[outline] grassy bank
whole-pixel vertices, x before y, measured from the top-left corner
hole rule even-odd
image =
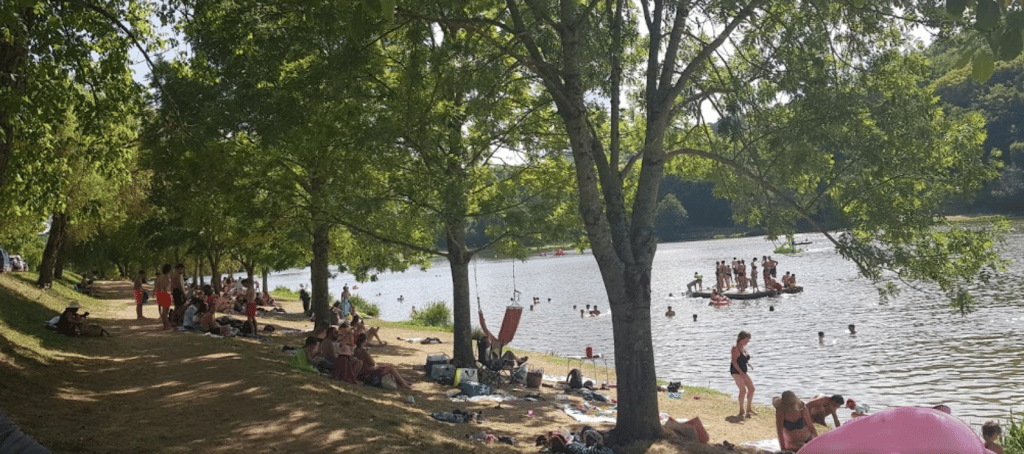
[[[296,299],[280,298],[288,314],[259,320],[277,328],[263,340],[213,338],[196,334],[161,331],[152,303],[143,308],[148,320],[137,321],[128,282],[101,282],[99,299],[77,294],[62,282],[47,290],[34,288],[32,274],[0,275],[0,408],[27,433],[55,452],[139,452],[154,453],[217,452],[400,452],[539,452],[531,441],[543,432],[564,427],[577,431],[582,425],[563,412],[554,387],[507,389],[518,398],[535,391],[545,400],[504,402],[452,402],[444,394],[449,388],[424,380],[414,366],[422,365],[428,353],[451,352],[451,334],[445,330],[413,327],[406,322],[377,322],[388,345],[370,348],[378,362],[392,364],[414,384],[412,392],[402,393],[346,384],[289,369],[282,345],[299,346],[311,324],[298,314],[302,308]],[[774,418],[764,409],[754,419],[735,419],[735,398],[703,388],[686,388],[682,400],[659,394],[659,410],[679,419],[701,416],[715,444],[725,440],[737,443],[774,437]],[[43,321],[56,315],[72,299],[79,301],[114,336],[93,339],[65,338],[43,328]],[[725,447],[699,445],[674,437],[649,445],[635,445],[619,453],[726,452]],[[430,412],[455,410],[482,411],[487,420],[480,424],[447,424],[431,419]],[[565,358],[531,352],[518,352],[530,356],[530,366],[563,378],[568,368]],[[466,436],[481,431],[518,438],[518,446],[471,443]],[[397,339],[439,337],[445,343],[425,345]],[[586,364],[585,375],[594,375],[592,365]],[[571,404],[583,405],[581,398],[572,396]],[[415,398],[415,406],[405,403],[408,396]],[[615,399],[615,389],[604,392]],[[594,424],[608,430],[612,424]]]

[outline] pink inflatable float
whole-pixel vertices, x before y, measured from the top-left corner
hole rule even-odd
[[[982,439],[962,420],[937,410],[920,407],[902,407],[882,411],[872,415],[854,419],[827,433],[815,438],[799,450],[799,454],[830,454],[839,453],[884,454],[910,453],[921,454],[994,454],[985,448]]]

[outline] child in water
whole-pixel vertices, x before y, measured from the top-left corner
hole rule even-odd
[[[982,433],[985,443],[984,447],[989,450],[997,454],[1004,454],[1003,448],[997,442],[1001,434],[1001,427],[997,421],[987,421],[982,428]]]

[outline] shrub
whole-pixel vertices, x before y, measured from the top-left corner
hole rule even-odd
[[[360,296],[353,295],[348,299],[352,305],[356,307],[358,313],[367,316],[378,318],[381,310],[377,304],[370,303]]]
[[[274,296],[279,298],[298,299],[299,297],[299,292],[295,291],[283,286],[278,286],[269,293]]]
[[[452,317],[451,310],[442,302],[433,302],[424,307],[412,316],[412,321],[419,325],[441,327],[450,327],[452,324]]]
[[[1008,424],[1002,428],[1002,434],[999,439],[999,443],[1003,448],[1005,454],[1024,454],[1024,419],[1016,420],[1011,411]]]
[[[474,328],[471,334],[471,338],[475,341],[477,341],[483,337],[484,337],[484,334],[481,328]]]

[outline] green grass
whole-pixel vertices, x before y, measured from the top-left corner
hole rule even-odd
[[[49,364],[60,357],[60,346],[67,344],[73,340],[46,329],[43,324],[53,317],[59,315],[70,301],[77,301],[94,316],[107,314],[111,312],[106,302],[78,293],[71,288],[72,282],[77,282],[76,276],[66,273],[64,279],[56,280],[50,289],[39,289],[35,284],[39,274],[33,272],[0,274],[0,363],[19,368],[28,363]]]

